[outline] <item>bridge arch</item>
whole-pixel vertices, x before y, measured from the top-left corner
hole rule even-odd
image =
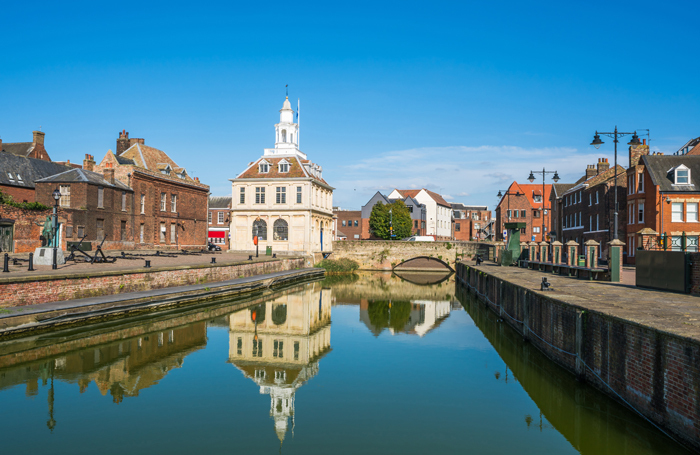
[[[392,271],[410,270],[423,271],[431,271],[429,270],[440,271],[447,270],[453,272],[455,271],[450,265],[441,259],[429,256],[418,256],[402,262],[393,267]]]

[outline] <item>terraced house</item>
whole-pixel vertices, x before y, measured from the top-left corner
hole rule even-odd
[[[264,149],[263,156],[249,164],[232,182],[231,249],[239,251],[255,251],[254,236],[258,237],[260,248],[264,250],[269,246],[276,253],[318,254],[332,251],[333,229],[333,188],[323,179],[321,166],[310,161],[305,153],[299,151],[299,124],[294,122],[294,112],[287,97],[280,112],[280,122],[275,125],[275,148]]]

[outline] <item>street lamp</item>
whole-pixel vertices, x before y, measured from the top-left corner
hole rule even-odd
[[[507,199],[507,209],[508,221],[510,222],[511,217],[511,213],[509,205],[509,197],[510,195],[519,196],[524,195],[524,193],[519,193],[521,192],[517,191],[513,193],[506,189],[504,194],[503,192],[504,190],[499,190],[497,196],[500,200],[501,199],[505,196],[503,195],[508,196]],[[501,226],[499,226],[499,229],[501,229]],[[503,218],[502,216],[501,219]]]
[[[541,237],[543,242],[545,239],[544,233],[545,231],[545,206],[546,208],[545,199],[545,174],[554,174],[552,178],[556,184],[560,179],[557,171],[547,171],[543,168],[541,172],[543,180],[543,189],[541,198],[542,200],[541,216],[542,220]],[[535,178],[533,171],[531,171],[528,180],[532,183],[534,182]],[[538,175],[540,172],[538,170]]]
[[[614,139],[614,169],[615,167],[614,176],[614,226],[613,239],[618,240],[618,206],[617,173],[618,175],[617,166],[617,152],[618,136],[621,137],[627,135],[633,135],[628,145],[633,146],[637,146],[641,143],[637,134],[636,131],[632,133],[628,132],[619,132],[616,125],[613,132],[600,132],[596,131],[594,138],[590,145],[593,145],[597,150],[604,143],[600,138],[600,134],[608,136]]]
[[[393,231],[393,216],[392,209],[389,210],[390,218],[390,227],[389,225],[390,240],[393,240],[394,236]]]
[[[61,194],[59,189],[55,189],[52,194],[55,201],[53,209],[53,252],[52,269],[57,269],[57,231],[58,227],[57,216],[57,210]]]

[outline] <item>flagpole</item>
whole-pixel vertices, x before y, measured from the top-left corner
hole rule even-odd
[[[297,136],[297,149],[301,150],[300,149],[300,100],[298,97],[297,117],[297,123],[298,127]]]

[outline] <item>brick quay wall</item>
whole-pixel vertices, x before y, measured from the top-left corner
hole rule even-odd
[[[117,294],[220,281],[300,268],[306,265],[303,257],[284,257],[276,260],[261,262],[252,262],[244,261],[225,264],[212,264],[154,268],[147,271],[142,268],[138,269],[101,272],[23,277],[15,279],[7,278],[0,280],[0,308],[31,305],[43,303]]]
[[[459,263],[456,270],[458,284],[468,289],[534,346],[555,362],[617,401],[632,407],[664,430],[696,450],[700,450],[700,341],[694,337],[686,337],[661,328],[648,326],[586,307],[583,298],[580,306],[569,302],[553,293],[542,292],[508,281],[507,276],[496,276],[486,268]],[[605,299],[605,294],[598,292],[598,299]]]

